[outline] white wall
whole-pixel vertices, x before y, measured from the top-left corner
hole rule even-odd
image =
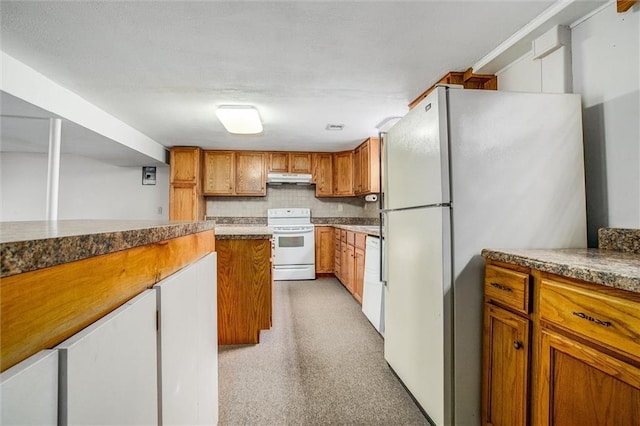
[[[601,227],[617,227],[640,228],[640,71],[640,6],[636,5],[627,13],[617,14],[614,1],[597,13],[574,26],[571,31],[571,68],[566,68],[567,64],[560,59],[567,47],[563,47],[542,60],[534,60],[531,52],[498,73],[498,90],[546,92],[556,90],[571,69],[573,82],[573,92],[582,94],[588,229],[589,246],[595,247],[597,243],[597,229]]]
[[[59,205],[58,220],[77,219],[121,219],[156,220],[168,218],[168,167],[157,167],[157,185],[142,185],[142,167],[118,167],[83,157],[62,154],[60,167]],[[2,152],[0,156],[0,221],[46,220],[46,212],[47,154],[42,154]],[[158,208],[162,208],[162,213],[158,213]]]

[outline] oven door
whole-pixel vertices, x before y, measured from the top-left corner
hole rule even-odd
[[[273,227],[274,249],[274,265],[315,265],[315,248],[314,227],[309,225],[297,227]]]

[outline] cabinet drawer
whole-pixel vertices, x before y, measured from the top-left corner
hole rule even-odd
[[[366,234],[358,232],[356,233],[355,234],[355,246],[358,248],[365,249]]]
[[[487,265],[485,272],[485,278],[484,282],[485,292],[485,299],[491,300],[522,313],[528,314],[529,310],[529,275],[492,265]]]
[[[540,294],[540,313],[542,319],[585,337],[597,343],[603,344],[613,349],[632,355],[635,359],[640,359],[640,311],[638,307],[640,296],[633,293],[624,292],[606,287],[599,288],[589,285],[562,282],[549,279],[542,279]]]

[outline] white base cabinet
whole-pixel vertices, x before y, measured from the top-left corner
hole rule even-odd
[[[155,286],[159,316],[158,347],[158,360],[160,375],[159,401],[160,406],[159,423],[165,425],[216,425],[218,418],[217,336],[217,295],[216,282],[217,254],[213,253],[164,280]]]
[[[154,290],[147,290],[62,343],[57,347],[60,359],[60,397],[59,424],[66,425],[109,424],[116,425],[146,425],[157,424],[157,378],[158,374],[156,360],[156,302]]]
[[[0,425],[56,425],[58,408],[58,352],[54,350],[43,350],[2,373],[0,377]]]

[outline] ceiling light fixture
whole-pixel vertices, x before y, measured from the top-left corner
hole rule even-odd
[[[253,106],[239,105],[225,105],[217,107],[216,115],[227,131],[234,134],[257,134],[262,132],[263,128],[261,120],[257,110]]]

